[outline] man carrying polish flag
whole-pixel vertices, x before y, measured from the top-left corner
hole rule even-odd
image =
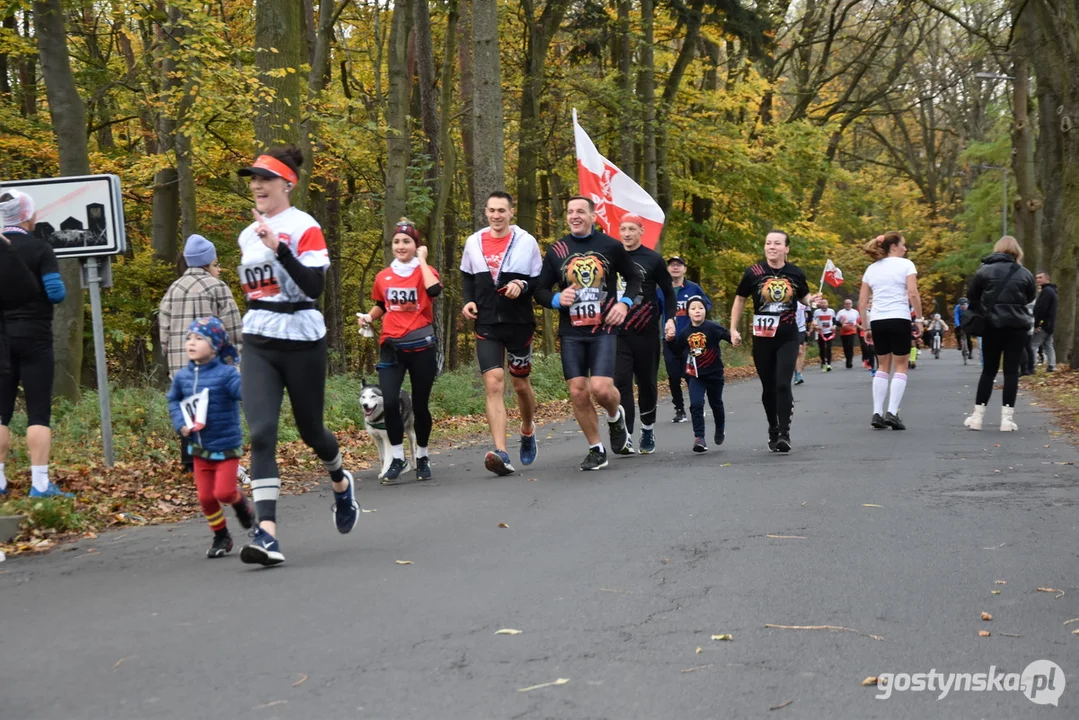
[[[829,258],[824,268],[820,285],[822,289],[824,283],[826,282],[833,287],[837,288],[844,283],[844,278],[841,270]]]
[[[618,237],[623,214],[631,213],[639,216],[643,231],[641,244],[650,249],[654,249],[658,243],[665,220],[665,214],[653,198],[639,185],[612,163],[601,155],[589,136],[578,123],[576,109],[573,113],[573,123],[578,164],[579,194],[593,200],[597,220],[607,234]]]

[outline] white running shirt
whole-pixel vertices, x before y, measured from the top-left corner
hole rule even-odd
[[[807,306],[798,301],[796,304],[796,319],[798,332],[806,333],[806,314]]]
[[[302,265],[314,268],[327,268],[330,264],[326,244],[320,225],[309,215],[293,206],[276,215],[265,219],[267,225],[277,233],[280,242],[285,242]],[[297,341],[316,341],[326,335],[326,329],[322,313],[316,309],[307,309],[292,314],[276,313],[265,310],[248,310],[243,318],[243,332],[264,337]],[[302,302],[314,300],[305,295],[288,274],[273,252],[269,250],[255,232],[257,224],[253,222],[241,232],[238,241],[241,251],[241,267],[265,265],[272,267],[279,293],[257,298],[265,302]],[[246,274],[241,272],[241,284]]]
[[[893,256],[876,261],[867,268],[862,278],[862,283],[868,283],[872,291],[872,305],[869,316],[870,322],[888,319],[911,319],[911,312],[906,283],[907,277],[918,274],[915,265],[909,259]]]

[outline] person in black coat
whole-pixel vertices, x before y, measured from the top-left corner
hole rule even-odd
[[[1034,352],[1040,350],[1044,353],[1048,372],[1054,372],[1056,363],[1056,357],[1053,339],[1057,314],[1058,301],[1057,286],[1051,282],[1050,274],[1044,270],[1038,272],[1035,278],[1036,282],[1040,288],[1033,312],[1034,318],[1034,331],[1031,341],[1031,347]]]
[[[974,430],[980,430],[1002,356],[1004,365],[1004,383],[1001,431],[1014,431],[1018,429],[1014,421],[1014,408],[1017,394],[1020,361],[1028,341],[1028,330],[1033,321],[1027,306],[1034,300],[1036,290],[1033,275],[1021,265],[1023,252],[1015,238],[1005,235],[994,245],[994,252],[983,259],[981,266],[970,281],[967,294],[970,300],[970,307],[985,317],[986,327],[981,341],[984,363],[977,390],[975,409],[963,424]]]

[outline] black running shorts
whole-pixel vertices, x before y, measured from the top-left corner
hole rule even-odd
[[[508,357],[508,368],[511,376],[523,378],[530,375],[532,360],[532,346],[534,331],[534,325],[505,323],[498,325],[477,325],[475,329],[477,360],[481,374],[497,369],[502,369]]]

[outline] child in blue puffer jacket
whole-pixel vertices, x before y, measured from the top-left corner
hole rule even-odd
[[[176,430],[191,441],[190,451],[194,461],[194,474],[200,504],[214,533],[213,543],[206,556],[210,558],[222,557],[232,550],[233,544],[222,510],[223,505],[232,505],[240,523],[246,530],[252,527],[254,518],[248,502],[237,483],[237,472],[242,452],[242,427],[240,419],[241,379],[236,364],[239,358],[220,320],[214,317],[196,319],[188,328],[185,349],[189,361],[188,366],[176,372],[167,397],[171,419]]]

